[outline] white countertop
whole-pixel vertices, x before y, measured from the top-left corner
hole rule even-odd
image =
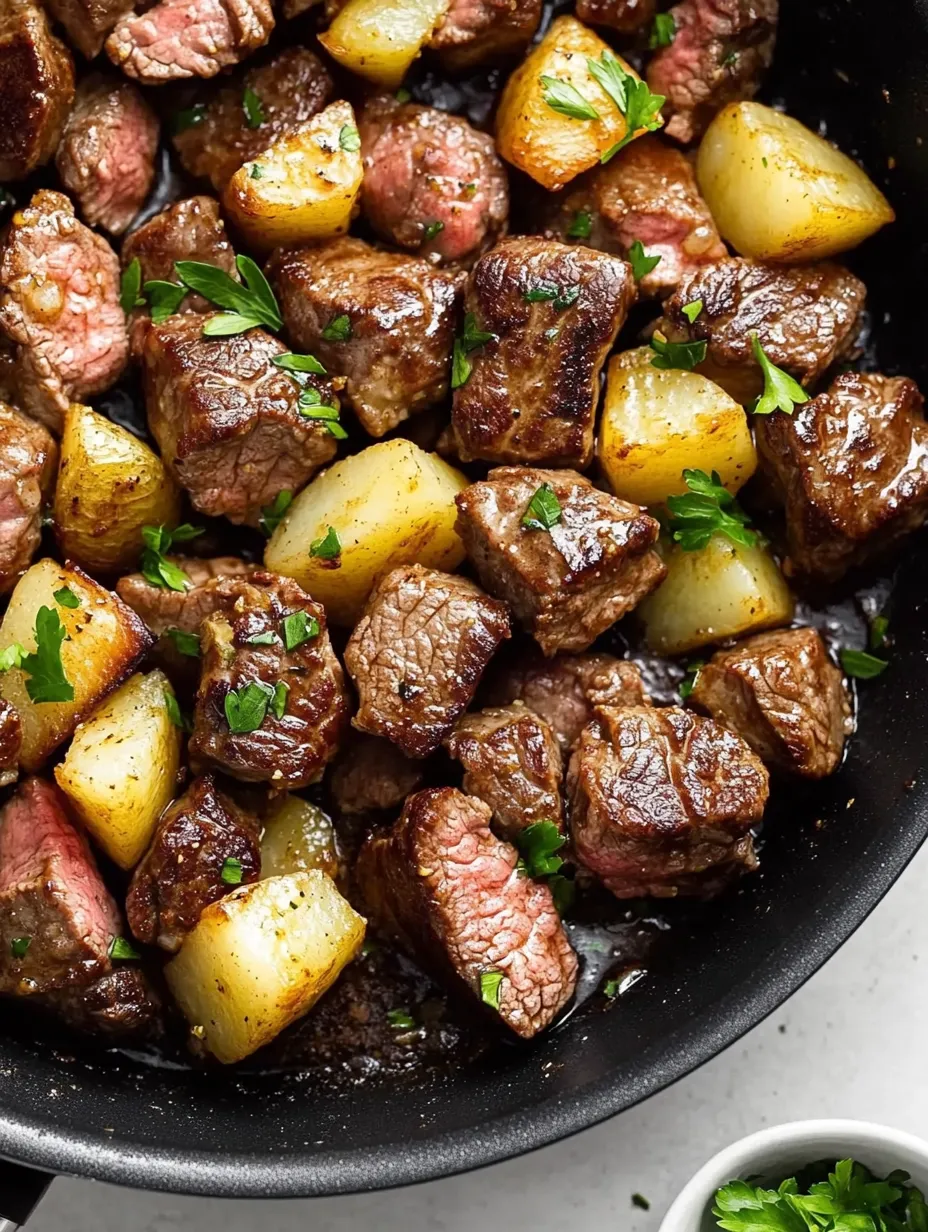
[[[480,1172],[393,1192],[307,1201],[253,1202],[184,1198],[139,1193],[81,1181],[57,1180],[29,1224],[29,1232],[240,1232],[253,1229],[284,1232],[471,1232],[476,1228],[562,1232],[573,1225],[589,1232],[655,1232],[670,1201],[699,1165],[726,1144],[765,1125],[806,1117],[841,1116],[881,1121],[928,1137],[928,1047],[924,1023],[928,1014],[928,909],[928,844],[879,907],[836,957],[778,1012],[724,1054],[662,1094],[599,1127],[531,1155]],[[630,1202],[635,1191],[650,1199],[650,1212],[636,1210]]]

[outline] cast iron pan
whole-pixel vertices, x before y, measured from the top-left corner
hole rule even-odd
[[[780,788],[780,804],[767,827],[761,874],[708,909],[675,939],[660,967],[606,1013],[597,1001],[531,1048],[503,1047],[443,1076],[402,1085],[313,1086],[292,1073],[241,1078],[145,1064],[125,1057],[88,1057],[38,1039],[0,1036],[0,1155],[47,1171],[80,1175],[132,1186],[220,1196],[322,1195],[388,1187],[437,1177],[517,1155],[594,1124],[652,1094],[721,1051],[780,1004],[836,950],[891,886],[928,832],[928,783],[922,768],[928,719],[928,644],[921,610],[928,594],[928,570],[915,564],[925,539],[909,543],[895,594],[891,621],[896,640],[890,671],[864,686],[858,732],[841,773],[811,795]],[[776,72],[765,93],[860,156],[895,204],[900,220],[854,259],[869,287],[880,364],[885,371],[906,371],[926,387],[925,329],[920,308],[928,276],[924,218],[928,181],[928,3],[924,0],[785,0]]]

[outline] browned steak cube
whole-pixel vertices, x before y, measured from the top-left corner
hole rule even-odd
[[[526,467],[501,467],[490,472],[487,480],[470,485],[455,497],[458,509],[457,530],[485,589],[508,602],[525,629],[532,634],[547,656],[562,650],[583,650],[660,583],[666,570],[653,548],[660,533],[659,523],[638,507],[601,491],[576,472],[539,470]],[[556,504],[549,529],[538,521],[533,505],[541,492]]]
[[[396,808],[421,785],[423,777],[422,763],[408,758],[389,740],[353,732],[332,768],[327,782],[338,815],[357,816],[370,812],[382,812]]]
[[[266,271],[277,293],[288,335],[295,349],[315,355],[331,373],[347,377],[345,392],[365,431],[378,438],[416,412],[439,402],[447,395],[459,279],[451,273],[439,270],[421,258],[376,250],[359,240],[345,237],[317,247],[277,251],[270,259]]]
[[[125,231],[146,200],[154,179],[154,163],[159,137],[158,119],[138,88],[131,83],[93,73],[81,82],[56,155],[56,167],[65,187],[77,202],[86,221],[117,235]]]
[[[148,329],[141,354],[148,422],[167,466],[189,494],[195,509],[210,516],[224,515],[234,522],[258,525],[263,507],[270,505],[282,490],[297,491],[336,451],[336,442],[322,421],[305,417],[300,411],[300,385],[271,361],[288,350],[280,341],[259,327],[229,338],[202,337],[203,316],[178,315]],[[324,378],[307,377],[326,405],[339,405],[331,383]]]
[[[392,570],[377,584],[345,649],[345,663],[359,693],[360,707],[352,722],[357,729],[390,739],[408,756],[419,759],[433,753],[472,700],[481,676],[501,641],[509,637],[509,620],[505,605],[485,595],[475,584],[461,577],[413,565]]]
[[[99,1038],[122,1041],[155,1039],[163,1033],[162,1005],[159,996],[138,966],[118,966],[86,987],[61,989],[42,998],[42,1003],[50,1009],[72,1029]]]
[[[748,830],[761,819],[768,794],[768,772],[741,737],[714,722],[678,708],[627,707],[622,709],[602,708],[577,741],[568,769],[567,786],[573,846],[578,859],[618,897],[690,895],[711,897],[741,873],[755,869],[757,862]]]
[[[840,764],[846,736],[852,731],[851,707],[841,672],[829,659],[820,634],[813,628],[799,628],[760,633],[714,655],[708,664],[699,670],[689,702],[740,735],[765,762],[804,777],[816,779],[830,775]]]
[[[202,625],[202,672],[189,748],[192,761],[202,762],[246,781],[265,781],[282,791],[301,789],[318,780],[336,753],[348,722],[348,702],[342,669],[329,641],[324,609],[290,579],[259,571],[248,579],[228,580],[221,587],[237,597],[205,618]]]
[[[192,176],[209,180],[220,196],[228,182],[244,163],[252,160],[287,132],[302,124],[323,109],[334,95],[334,84],[330,74],[318,57],[304,47],[288,47],[267,63],[237,75],[230,84],[205,96],[208,101],[195,105],[195,122],[174,135],[174,143],[184,167]],[[260,124],[252,127],[244,109],[245,89],[252,92],[260,102]]]
[[[14,214],[0,252],[0,354],[0,395],[57,432],[70,401],[83,401],[108,389],[119,377],[129,356],[126,323],[120,300],[119,260],[105,240],[76,219],[70,199],[55,191],[39,190],[28,207]]]
[[[106,51],[111,60],[129,76],[149,85],[191,77],[210,78],[223,69],[235,65],[253,51],[266,43],[275,24],[270,0],[179,0],[162,0],[154,6],[123,17],[106,40]]]
[[[565,822],[561,791],[563,768],[558,742],[546,721],[519,701],[507,707],[489,708],[462,716],[445,742],[448,752],[464,766],[463,789],[467,794],[483,800],[492,810],[493,818],[503,835],[513,841],[522,829],[537,822],[550,821],[563,831]]]
[[[71,43],[89,60],[93,60],[101,51],[106,37],[119,20],[134,8],[132,0],[45,0],[48,10],[56,21],[64,28]]]
[[[0,813],[0,992],[32,996],[68,986],[86,984],[109,970],[109,950],[114,937],[122,933],[118,909],[103,882],[84,836],[76,830],[65,813],[63,798],[54,786],[37,778],[26,779]]]
[[[40,542],[43,501],[53,487],[57,466],[58,451],[54,440],[41,424],[0,401],[0,594],[10,589],[22,571],[28,567]]]
[[[452,416],[457,454],[463,460],[549,464],[585,468],[592,461],[595,412],[599,401],[601,369],[634,299],[636,286],[625,261],[582,246],[570,246],[535,237],[515,237],[502,242],[478,261],[468,280],[465,303],[468,319],[480,337],[492,335],[482,346],[470,346],[467,330],[461,343],[470,374],[457,372]]]
[[[155,944],[172,953],[178,951],[186,934],[195,927],[204,908],[239,885],[253,882],[260,877],[259,824],[218,789],[211,774],[194,779],[185,793],[164,812],[149,849],[134,872],[125,906],[133,936],[148,944]]]
[[[72,59],[64,44],[51,34],[44,10],[26,0],[4,0],[0,15],[0,81],[3,85],[3,121],[0,125],[0,183],[24,178],[54,156],[74,95],[74,72]]]
[[[159,636],[170,628],[192,633],[198,632],[201,622],[216,611],[233,604],[238,596],[235,587],[228,584],[230,580],[251,575],[256,567],[236,557],[221,557],[206,559],[171,556],[169,560],[185,572],[191,587],[183,592],[152,585],[141,573],[128,574],[119,579],[116,588],[119,597],[141,617],[152,632]]]
[[[401,104],[391,95],[374,98],[366,106],[359,121],[364,167],[362,206],[367,221],[380,236],[393,244],[445,262],[461,262],[473,259],[492,245],[506,226],[509,206],[508,179],[491,137],[472,128],[464,119],[439,110],[412,103]]]
[[[359,881],[373,917],[405,950],[451,987],[495,1010],[510,1029],[523,1038],[530,1038],[549,1025],[574,994],[578,965],[547,886],[518,873],[516,848],[496,838],[489,829],[490,809],[486,804],[451,788],[424,789],[410,798],[392,830],[372,835],[361,850],[356,867]]]
[[[727,103],[754,97],[772,61],[780,0],[684,0],[671,10],[677,32],[670,46],[659,50],[648,65],[647,80],[651,91],[667,97],[663,109],[667,134],[686,144],[699,137],[718,110]]]
[[[520,55],[537,31],[542,14],[542,0],[452,0],[447,13],[431,40],[430,47],[440,53],[443,66],[452,71],[466,70],[485,63],[495,63]]]
[[[657,8],[657,0],[577,0],[576,11],[577,18],[584,23],[608,26],[625,34],[632,34],[642,29],[652,21]]]
[[[6,786],[16,781],[19,772],[18,768],[22,737],[21,723],[17,709],[3,699],[0,703],[0,786]]]
[[[825,581],[836,581],[849,567],[869,561],[928,519],[928,427],[923,416],[923,398],[914,382],[906,378],[890,378],[874,374],[845,373],[837,378],[826,392],[796,408],[792,417],[779,413],[754,419],[758,449],[764,471],[771,477],[785,504],[790,557],[797,570]]]

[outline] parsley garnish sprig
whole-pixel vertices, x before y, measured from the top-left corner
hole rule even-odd
[[[34,633],[37,650],[22,655],[19,664],[26,676],[26,689],[30,700],[37,703],[74,701],[74,688],[65,675],[61,657],[61,646],[68,636],[56,610],[43,605],[37,612]]]
[[[189,541],[203,533],[202,529],[185,523],[172,530],[168,530],[163,526],[143,526],[142,537],[145,546],[141,561],[141,571],[148,582],[154,586],[181,592],[191,588],[192,584],[186,573],[174,563],[166,559],[166,555],[175,544]]]
[[[464,385],[471,375],[473,366],[469,355],[497,338],[493,332],[478,329],[475,315],[469,312],[465,315],[462,333],[455,339],[453,351],[452,366],[451,389],[457,389]]]
[[[208,319],[203,328],[203,335],[209,337],[230,336],[261,325],[273,332],[279,331],[283,324],[280,310],[273,292],[262,271],[250,257],[239,255],[236,259],[236,267],[243,281],[239,283],[225,271],[208,263],[193,261],[177,261],[175,267],[178,277],[185,287],[199,293],[211,303],[227,311]]]
[[[653,94],[646,83],[627,71],[613,53],[607,49],[598,60],[587,58],[588,71],[612,100],[626,123],[626,131],[623,137],[601,155],[600,162],[606,163],[634,139],[640,131],[655,131],[664,125],[661,109],[666,100],[664,96]]]
[[[809,402],[809,396],[800,384],[786,372],[772,363],[764,351],[756,332],[751,333],[751,342],[754,355],[763,372],[764,380],[764,390],[751,409],[754,414],[769,414],[778,409],[787,414],[792,414],[796,406]]]
[[[569,118],[580,120],[595,120],[601,118],[598,110],[571,83],[562,81],[556,77],[543,74],[539,79],[543,89],[542,97],[545,103],[554,111]]]
[[[748,528],[749,517],[740,507],[732,494],[725,489],[717,472],[713,471],[711,477],[699,469],[685,469],[682,475],[690,491],[686,494],[669,496],[666,502],[671,514],[669,526],[673,539],[680,544],[684,551],[696,551],[706,547],[714,534],[722,534],[735,543],[749,547],[755,546],[758,540],[757,533]]]

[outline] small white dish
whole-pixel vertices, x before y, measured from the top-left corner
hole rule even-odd
[[[766,1182],[777,1182],[815,1161],[851,1158],[864,1164],[878,1177],[900,1168],[910,1173],[914,1184],[924,1191],[928,1191],[928,1142],[900,1130],[863,1121],[822,1119],[793,1122],[763,1130],[740,1140],[714,1156],[696,1174],[677,1197],[661,1223],[659,1232],[719,1232],[711,1213],[712,1201],[717,1189],[732,1179],[762,1178]]]

